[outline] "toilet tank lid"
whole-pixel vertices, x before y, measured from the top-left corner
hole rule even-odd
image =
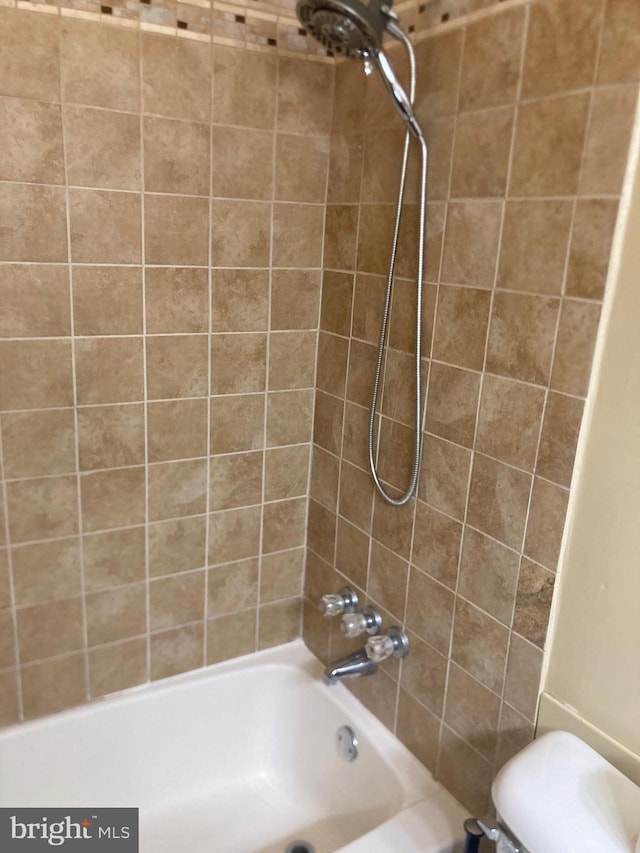
[[[633,853],[640,834],[640,788],[576,736],[566,732],[557,731],[546,734],[535,740],[508,762],[499,773],[492,786],[493,801],[503,821],[531,853]]]

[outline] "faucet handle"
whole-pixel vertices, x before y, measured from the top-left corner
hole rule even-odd
[[[358,598],[356,593],[350,587],[344,587],[339,594],[324,594],[320,602],[319,608],[323,615],[327,618],[339,615],[343,613],[356,613],[358,606]]]
[[[365,632],[371,635],[379,634],[382,626],[382,618],[379,613],[370,607],[364,607],[361,613],[345,613],[340,623],[340,630],[347,638],[354,638]]]
[[[407,635],[399,628],[394,626],[388,629],[384,635],[372,636],[366,641],[365,650],[368,658],[374,662],[379,663],[390,657],[402,658],[408,654],[409,650],[409,641]]]

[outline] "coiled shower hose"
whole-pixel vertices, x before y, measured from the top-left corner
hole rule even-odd
[[[425,247],[427,168],[427,142],[415,121],[412,126],[421,150],[420,208],[416,298],[415,407],[415,431],[414,454],[410,479],[406,492],[396,499],[386,491],[377,471],[379,438],[376,434],[376,417],[393,288],[397,250],[405,187],[411,132],[408,127],[405,137],[393,239],[387,282],[384,308],[380,331],[370,412],[368,444],[370,469],[377,490],[388,504],[399,507],[408,503],[416,494],[419,479],[422,443],[422,380],[421,349],[423,282]],[[398,26],[389,31],[404,44],[408,54],[410,69],[410,86],[409,97],[412,107],[415,99],[416,75],[415,55],[410,40]]]

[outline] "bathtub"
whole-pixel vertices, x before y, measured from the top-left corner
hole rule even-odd
[[[299,640],[286,645],[140,687],[39,720],[7,728],[0,733],[0,807],[139,807],[140,853],[283,853],[293,841],[305,841],[318,853],[460,853],[463,821],[467,814],[403,745],[341,685],[329,688],[320,683],[321,665]],[[348,762],[337,750],[337,730],[347,723],[360,741],[357,759]]]

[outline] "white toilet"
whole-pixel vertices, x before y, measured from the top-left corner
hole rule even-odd
[[[640,788],[578,738],[569,733],[557,731],[542,736],[530,744],[507,763],[497,776],[492,787],[493,800],[502,826],[506,831],[498,840],[497,853],[512,853],[517,850],[526,853],[640,853]]]

